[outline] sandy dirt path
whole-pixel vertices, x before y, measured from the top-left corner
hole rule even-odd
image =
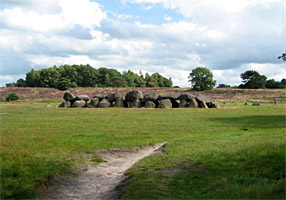
[[[44,199],[98,199],[102,200],[113,199],[117,199],[119,195],[115,189],[118,184],[127,177],[123,174],[137,162],[146,157],[151,155],[166,144],[166,142],[162,142],[153,146],[148,146],[141,148],[137,148],[131,151],[115,149],[107,150],[103,150],[97,153],[99,156],[107,162],[105,162],[100,164],[96,167],[89,166],[89,169],[77,177],[69,178],[64,178],[48,188],[43,198]]]

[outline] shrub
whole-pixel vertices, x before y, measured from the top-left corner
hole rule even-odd
[[[19,96],[18,95],[14,93],[10,93],[6,99],[6,101],[14,101],[19,99]]]

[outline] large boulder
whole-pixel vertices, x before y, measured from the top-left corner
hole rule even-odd
[[[164,94],[160,94],[159,96],[159,100],[169,99],[172,100],[178,100],[179,96],[181,95],[177,93],[166,93]]]
[[[191,101],[189,103],[188,107],[194,108],[198,108],[198,104],[195,98],[191,99]]]
[[[70,101],[67,101],[63,102],[59,105],[57,106],[60,107],[71,107],[71,102]]]
[[[71,93],[69,92],[65,92],[63,97],[65,101],[68,101],[73,102],[75,100],[75,96]]]
[[[108,100],[109,99],[103,99],[99,102],[98,107],[101,108],[105,108],[110,107],[111,104],[110,103]]]
[[[128,108],[128,103],[123,96],[123,101],[125,109],[126,108]]]
[[[181,94],[178,98],[180,101],[185,100],[189,102],[190,101],[194,98],[197,98],[195,96],[187,93],[183,94]]]
[[[140,100],[143,99],[143,95],[141,91],[134,90],[129,92],[128,92],[125,97],[125,101],[130,102],[132,102],[136,100]]]
[[[260,106],[260,103],[258,102],[254,102],[253,101],[252,106]]]
[[[202,108],[207,108],[208,109],[209,108],[206,103],[205,101],[201,101],[199,104],[201,109]]]
[[[106,96],[102,94],[97,94],[99,95],[94,95],[93,98],[98,98],[99,100],[100,101],[101,101],[106,98]]]
[[[86,101],[82,100],[75,100],[77,101],[73,102],[72,107],[79,108],[87,106],[86,105]]]
[[[188,107],[189,104],[187,100],[186,99],[182,99],[180,102],[179,107],[181,108]]]
[[[144,100],[145,102],[149,101],[156,102],[158,100],[159,96],[159,94],[155,92],[153,92],[151,93],[145,94],[144,96]]]
[[[156,106],[154,102],[152,101],[146,101],[145,104],[145,108],[155,108]]]
[[[107,99],[110,101],[108,102],[112,102],[117,101],[115,100],[122,97],[122,96],[120,92],[111,92],[113,93],[109,93],[107,97]]]
[[[129,108],[140,108],[141,106],[141,101],[137,99],[131,102],[127,102]]]
[[[91,100],[89,104],[87,104],[87,107],[92,108],[94,108],[98,106],[99,102],[99,98],[95,98],[91,99]]]
[[[212,99],[201,94],[200,94],[196,96],[196,98],[199,102],[203,102],[204,101],[206,103],[211,103],[212,101]]]
[[[172,107],[173,108],[179,108],[180,104],[180,100],[175,100],[171,99]]]
[[[118,98],[117,98],[114,103],[114,106],[117,107],[124,107],[124,101],[122,97]]]
[[[77,97],[76,95],[76,100],[84,100],[86,102],[90,100],[89,96],[85,95],[78,95]]]
[[[212,102],[211,104],[211,108],[220,108],[220,106],[218,102]]]
[[[158,108],[172,108],[172,103],[170,99],[162,99],[164,100],[160,100]]]

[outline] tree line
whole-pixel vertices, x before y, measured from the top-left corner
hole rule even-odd
[[[242,82],[243,83],[238,86],[232,86],[225,84],[219,84],[217,88],[228,88],[233,87],[231,88],[253,89],[262,89],[266,88],[271,89],[282,89],[286,88],[286,80],[284,77],[281,81],[277,81],[273,79],[269,79],[264,75],[260,75],[257,71],[253,70],[248,70],[240,75]],[[208,69],[204,67],[200,67],[193,69],[188,78],[191,83],[193,90],[203,91],[204,90],[211,90],[216,85],[216,81],[214,79],[213,81],[213,76],[212,72]]]
[[[84,87],[172,87],[173,84],[171,78],[166,78],[158,73],[154,73],[150,75],[147,72],[144,76],[142,72],[138,74],[129,70],[122,73],[114,69],[110,69],[102,67],[97,69],[94,68],[89,65],[63,65],[59,67],[54,66],[49,68],[38,70],[39,71],[33,69],[27,73],[25,79],[20,79],[15,83],[10,83],[6,84],[6,87],[39,87],[56,88],[61,90],[65,90],[69,88]],[[273,79],[269,79],[264,75],[259,74],[257,71],[249,70],[240,75],[243,83],[238,86],[231,86],[223,83],[218,85],[217,88],[227,88],[258,89],[268,88],[269,89],[281,89],[286,88],[286,80],[285,78],[280,81],[277,81]],[[188,78],[193,90],[203,91],[212,89],[215,87],[216,83],[210,70],[204,67],[198,67],[193,69]]]
[[[56,66],[44,69],[38,70],[32,69],[30,72],[26,73],[26,79],[20,79],[15,83],[10,83],[6,84],[6,87],[37,87],[56,88],[61,90],[65,90],[69,88],[84,87],[172,87],[173,84],[171,78],[167,78],[158,73],[148,74],[147,72],[144,76],[142,72],[138,74],[130,70],[126,71],[122,73],[114,69],[110,69],[102,67],[97,69],[94,68],[89,65],[63,65],[59,67]]]

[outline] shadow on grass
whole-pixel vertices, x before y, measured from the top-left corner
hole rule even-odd
[[[176,191],[171,196],[176,198],[185,199],[253,199],[285,199],[285,145],[257,145],[247,148],[238,150],[238,151],[230,153],[214,152],[210,154],[202,156],[196,164],[198,169],[191,169],[181,173],[171,178],[169,185],[171,187],[170,191]]]
[[[281,128],[285,128],[286,124],[286,116],[284,115],[249,115],[251,116],[235,117],[227,117],[213,118],[209,119],[224,124],[227,126],[235,126],[243,128],[253,128],[258,129],[262,128],[264,129]]]

